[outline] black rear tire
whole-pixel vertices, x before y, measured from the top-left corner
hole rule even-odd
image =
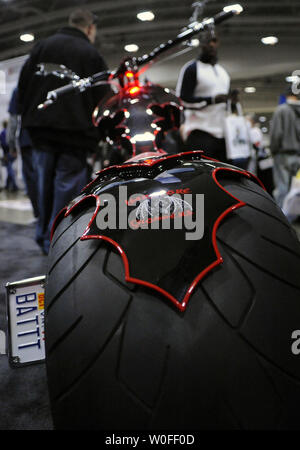
[[[46,289],[46,360],[52,412],[55,426],[60,429],[256,429],[299,429],[300,379],[300,357],[292,353],[292,332],[300,328],[300,246],[295,233],[269,195],[247,178],[228,179],[221,182],[231,193],[248,204],[226,217],[217,231],[217,241],[225,262],[210,272],[196,288],[184,314],[175,309],[170,302],[153,290],[125,283],[123,265],[120,257],[109,244],[98,240],[79,241],[94,211],[92,207],[63,219],[55,232],[49,257],[49,268]]]

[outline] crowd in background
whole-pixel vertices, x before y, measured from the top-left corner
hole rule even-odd
[[[80,96],[70,97],[41,114],[36,107],[46,99],[47,92],[61,86],[61,81],[53,77],[39,77],[35,75],[37,64],[44,62],[63,64],[82,78],[107,69],[107,65],[94,46],[97,27],[97,17],[87,10],[77,9],[70,16],[68,26],[35,45],[21,72],[18,85],[14,91],[9,106],[9,120],[2,123],[1,135],[2,161],[7,173],[4,189],[13,192],[18,190],[14,168],[14,161],[19,150],[22,160],[22,171],[26,192],[31,201],[37,224],[36,240],[44,253],[48,254],[50,239],[50,229],[56,214],[79,193],[89,180],[90,173],[87,169],[87,155],[99,152],[99,136],[90,119],[93,110],[109,88],[98,87]],[[295,197],[288,198],[300,165],[300,103],[298,97],[289,89],[285,104],[278,107],[274,113],[270,135],[270,153],[264,143],[263,135],[255,115],[245,117],[240,104],[238,91],[230,88],[230,76],[218,60],[219,39],[214,30],[209,28],[202,36],[200,55],[185,65],[180,72],[177,85],[177,95],[182,99],[185,109],[183,122],[178,132],[171,132],[165,142],[166,148],[171,145],[173,151],[204,149],[206,155],[256,173],[263,181],[268,191],[291,220],[296,220],[300,206],[295,203]]]

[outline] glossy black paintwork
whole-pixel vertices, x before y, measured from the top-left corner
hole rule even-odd
[[[165,191],[168,196],[178,191],[192,194],[193,219],[195,219],[195,194],[204,194],[204,222],[205,226],[203,238],[199,240],[186,240],[186,229],[152,229],[118,229],[118,222],[117,229],[99,229],[96,215],[91,223],[85,237],[95,238],[104,236],[118,244],[125,253],[128,260],[130,277],[156,286],[174,297],[178,302],[182,302],[196,277],[218,259],[213,243],[213,229],[217,220],[225,211],[234,207],[239,201],[223,190],[217,183],[213,175],[217,169],[219,178],[233,170],[235,176],[250,176],[247,172],[240,171],[232,166],[203,158],[200,152],[192,152],[162,159],[158,158],[154,163],[128,164],[123,166],[111,167],[99,173],[97,179],[86,188],[81,196],[73,201],[68,207],[73,207],[91,196],[104,200],[107,193],[111,194],[119,201],[119,186],[127,186],[128,197],[134,194],[149,196],[154,193]],[[128,214],[134,210],[138,204],[129,206],[122,200],[118,210],[123,209]]]
[[[102,139],[120,147],[120,153],[123,149],[125,156],[125,160],[132,156],[146,152],[150,152],[157,151],[162,148],[164,138],[167,132],[174,129],[179,128],[182,108],[180,100],[166,88],[148,83],[141,85],[137,80],[120,89],[118,94],[108,96],[99,104],[94,113],[94,124],[98,126]]]
[[[199,275],[204,274],[221,260],[216,244],[215,231],[221,219],[238,205],[244,205],[226,192],[216,180],[216,172],[232,170],[240,176],[249,174],[220,163],[202,158],[200,152],[192,152],[153,160],[153,153],[163,154],[163,142],[168,132],[180,127],[182,108],[180,100],[167,89],[147,82],[142,85],[139,80],[139,68],[153,61],[163,53],[214,23],[219,23],[237,13],[237,12],[222,12],[213,18],[194,24],[185,29],[174,39],[160,45],[149,54],[139,58],[131,58],[124,60],[116,71],[99,73],[52,92],[42,108],[49,106],[63,94],[73,91],[83,91],[104,80],[114,84],[118,81],[118,94],[110,94],[96,108],[93,115],[93,122],[98,128],[103,139],[110,143],[112,148],[121,157],[114,160],[122,162],[141,154],[150,153],[152,160],[111,167],[102,171],[95,180],[86,187],[81,195],[70,203],[58,216],[54,224],[52,233],[62,218],[80,207],[85,208],[91,200],[95,201],[95,212],[90,221],[88,228],[81,239],[104,239],[116,248],[121,255],[124,264],[126,280],[146,285],[161,292],[183,311],[186,305],[188,295],[199,280]],[[128,204],[126,199],[119,200],[119,186],[127,187],[127,199],[134,194],[139,194],[141,206],[135,213],[134,220],[138,222],[149,208],[149,199],[159,191],[163,206],[155,207],[151,206],[150,222],[162,223],[169,216],[171,225],[169,229],[122,228],[118,222],[115,228],[100,228],[98,220],[106,205],[100,202],[109,194],[113,195],[117,203],[116,213],[125,208],[127,215],[133,212],[137,205]],[[181,212],[184,202],[180,200],[170,200],[172,194],[192,194],[187,211],[196,219],[196,194],[204,195],[204,229],[203,238],[196,240],[186,240],[186,228],[177,229],[172,226],[174,219],[173,215]]]

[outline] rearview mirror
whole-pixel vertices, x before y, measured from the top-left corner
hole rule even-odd
[[[37,66],[39,70],[35,73],[38,75],[45,76],[49,75],[53,75],[62,79],[68,78],[69,79],[76,81],[80,80],[80,77],[75,73],[74,72],[63,65],[56,64],[52,63],[39,63]]]

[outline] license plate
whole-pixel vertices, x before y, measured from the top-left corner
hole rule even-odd
[[[8,351],[9,361],[12,366],[21,366],[27,364],[37,363],[45,360],[44,313],[44,292],[45,276],[40,276],[6,284],[7,294],[8,339]]]

